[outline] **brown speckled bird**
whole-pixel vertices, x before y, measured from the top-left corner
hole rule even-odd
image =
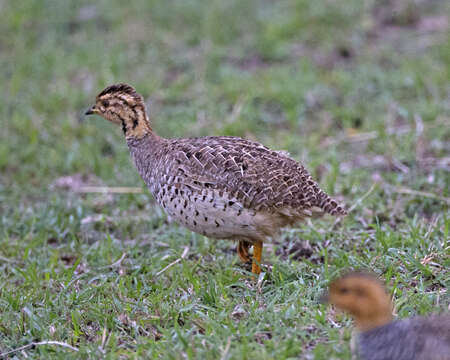
[[[373,275],[368,273],[350,273],[330,283],[327,301],[334,305],[338,308],[351,314],[355,321],[356,328],[359,332],[358,337],[358,351],[362,360],[450,360],[450,314],[435,315],[428,317],[417,317],[393,321],[392,310],[392,302],[381,281]]]
[[[248,249],[253,244],[253,257],[252,272],[259,275],[263,241],[277,233],[281,228],[316,214],[346,215],[346,210],[323,192],[301,164],[281,152],[271,150],[259,143],[235,137],[209,137],[164,139],[155,134],[151,127],[142,96],[137,93],[134,88],[126,84],[115,84],[104,89],[96,98],[96,103],[85,114],[97,114],[122,127],[132,158],[139,173],[155,198],[173,220],[193,231],[213,238],[238,240],[237,253],[244,262],[250,261]]]

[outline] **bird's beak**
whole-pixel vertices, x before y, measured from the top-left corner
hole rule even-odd
[[[329,295],[327,291],[324,291],[321,295],[319,299],[319,302],[323,304],[327,304],[329,301]]]
[[[95,109],[96,111],[96,108],[94,104],[92,107],[88,109],[85,113],[85,115],[91,115],[96,113]]]

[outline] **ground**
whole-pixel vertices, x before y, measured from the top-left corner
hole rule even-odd
[[[450,258],[449,232],[450,104],[450,3],[443,0],[259,1],[79,1],[1,1],[0,44],[1,121],[0,146],[0,354],[31,345],[10,355],[19,358],[56,358],[269,359],[350,359],[351,320],[317,301],[331,279],[346,269],[370,269],[384,278],[392,293],[398,318],[443,311],[449,308]],[[322,188],[346,204],[351,213],[339,223],[328,217],[287,230],[264,249],[265,274],[254,282],[236,255],[234,242],[212,241],[168,222],[133,167],[120,129],[97,117],[81,122],[84,110],[93,103],[96,93],[109,84],[121,81],[132,84],[144,95],[155,130],[162,136],[234,135],[257,140],[277,150],[285,150],[305,164]],[[77,192],[85,185],[127,187],[137,191],[124,194],[89,194]],[[47,341],[59,343],[33,345]]]

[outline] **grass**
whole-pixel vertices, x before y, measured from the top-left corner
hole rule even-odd
[[[448,310],[450,277],[449,216],[450,61],[448,3],[444,1],[291,1],[181,1],[151,2],[27,0],[1,3],[0,44],[1,120],[0,157],[0,354],[35,342],[56,341],[78,348],[78,352],[56,345],[34,345],[15,353],[11,357],[47,358],[280,359],[350,359],[351,320],[317,302],[329,280],[347,268],[367,268],[384,277],[394,296],[398,318]],[[155,130],[163,136],[235,135],[258,140],[273,148],[287,150],[308,168],[324,189],[355,209],[336,227],[330,217],[287,230],[264,249],[265,276],[257,282],[250,281],[230,241],[213,241],[169,223],[149,193],[114,195],[80,194],[70,190],[78,184],[145,187],[132,166],[121,130],[98,118],[79,123],[83,113],[103,86],[120,81],[130,82],[145,96]],[[166,266],[180,258],[186,250],[184,259],[161,273]]]

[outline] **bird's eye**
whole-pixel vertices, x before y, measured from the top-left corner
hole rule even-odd
[[[104,107],[108,107],[109,105],[109,101],[107,100],[102,100],[102,104]]]
[[[340,293],[343,295],[349,293],[349,289],[345,287],[344,287],[340,289]]]

